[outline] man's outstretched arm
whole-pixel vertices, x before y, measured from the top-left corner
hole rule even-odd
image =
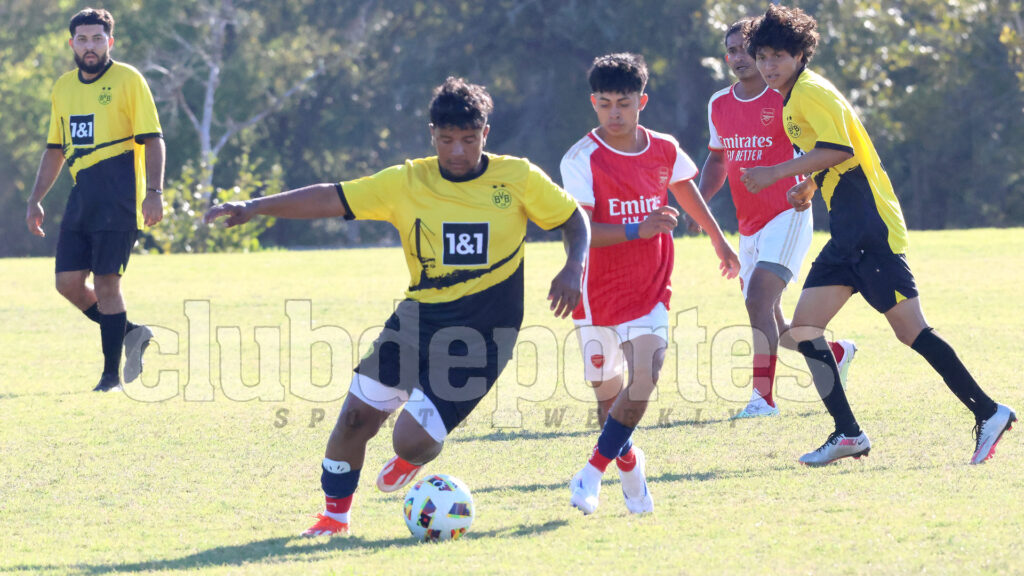
[[[204,216],[204,222],[211,223],[221,217],[227,217],[225,224],[229,227],[243,224],[258,215],[289,219],[313,219],[347,216],[347,211],[339,196],[337,184],[323,183],[243,202],[229,202],[212,207]]]

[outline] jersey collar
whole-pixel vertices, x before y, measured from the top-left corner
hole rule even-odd
[[[797,84],[799,81],[801,76],[806,70],[806,66],[803,66],[797,73],[797,78],[790,90],[788,94],[785,96],[783,104],[784,106],[787,105]]]
[[[81,83],[86,85],[94,83],[101,79],[105,74],[112,66],[114,63],[112,57],[104,68],[94,79],[88,80],[83,79],[81,69],[78,70],[78,79]]]
[[[470,181],[479,177],[485,173],[488,167],[489,161],[488,155],[485,152],[482,156],[479,170],[472,171],[462,176],[454,176],[450,174],[438,163],[440,175],[446,180],[457,183]]]

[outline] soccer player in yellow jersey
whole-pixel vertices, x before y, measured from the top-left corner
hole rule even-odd
[[[49,134],[27,209],[26,220],[29,232],[43,237],[44,212],[41,202],[53,185],[66,160],[74,183],[61,223],[56,253],[56,285],[58,292],[100,326],[104,369],[95,391],[109,391],[121,387],[120,370],[122,344],[126,353],[124,381],[133,381],[142,370],[142,355],[153,334],[147,326],[129,323],[120,284],[140,228],[158,223],[163,218],[162,190],[165,150],[156,108],[147,83],[135,68],[112,60],[114,20],[109,11],[87,8],[74,15],[69,24],[70,44],[78,69],[64,74],[53,87]],[[91,272],[94,286],[86,283]]]
[[[772,5],[754,24],[747,37],[747,49],[767,83],[784,96],[783,118],[789,138],[805,155],[776,165],[750,168],[741,177],[748,190],[755,193],[781,179],[809,173],[811,177],[788,190],[789,201],[798,210],[809,209],[814,190],[820,189],[829,211],[831,238],[811,266],[795,311],[790,334],[806,358],[818,393],[835,422],[835,430],[821,447],[800,457],[802,464],[822,466],[844,457],[868,455],[871,445],[867,435],[860,429],[841,386],[836,362],[822,335],[826,326],[853,294],[859,291],[868,303],[887,318],[898,339],[924,357],[976,419],[976,447],[970,462],[977,465],[990,457],[1003,433],[1017,420],[1013,410],[987,397],[965,367],[951,346],[927,324],[907,258],[907,229],[894,190],[871,141],[855,110],[837,89],[822,76],[806,68],[816,49],[818,37],[815,18],[798,9]]]
[[[348,533],[350,508],[364,462],[366,445],[393,412],[406,405],[394,424],[393,443],[396,454],[378,476],[377,487],[389,493],[409,484],[421,466],[438,456],[448,434],[463,421],[491,388],[511,356],[523,315],[523,255],[527,219],[548,230],[560,227],[568,255],[564,266],[551,283],[549,298],[556,317],[567,317],[580,300],[583,265],[590,241],[589,225],[571,196],[554,184],[541,170],[524,159],[484,153],[493,103],[485,88],[450,77],[435,92],[430,108],[430,132],[437,156],[410,160],[367,177],[338,184],[319,184],[251,201],[218,205],[205,214],[207,223],[225,215],[227,226],[242,224],[258,214],[283,218],[355,218],[389,221],[399,230],[412,282],[369,354],[357,366],[348,395],[327,445],[321,480],[327,509],[303,535],[310,536]]]

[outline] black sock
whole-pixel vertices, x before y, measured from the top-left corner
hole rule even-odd
[[[935,371],[939,373],[949,388],[966,407],[971,410],[977,420],[983,420],[992,416],[997,408],[995,402],[982,390],[961,361],[952,347],[931,328],[924,328],[910,347],[925,358]]]
[[[853,414],[840,381],[839,369],[834,356],[830,347],[823,337],[819,337],[814,340],[799,342],[798,349],[805,357],[816,388],[826,408],[835,421],[836,430],[847,436],[858,436],[861,432]]]
[[[98,303],[95,303],[87,309],[82,311],[84,315],[98,324],[100,324],[102,315],[98,308]],[[130,332],[134,329],[138,327],[138,325],[126,320],[126,333]]]
[[[82,311],[84,315],[97,324],[101,323],[101,319],[102,315],[98,308],[98,303],[95,303],[87,309]]]
[[[125,311],[117,314],[102,314],[100,321],[102,348],[104,356],[104,367],[103,374],[117,374],[119,371],[125,334],[125,329],[127,321]]]

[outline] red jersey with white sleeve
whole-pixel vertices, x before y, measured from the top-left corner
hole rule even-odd
[[[645,149],[636,153],[620,152],[607,145],[592,131],[570,148],[561,161],[561,171],[564,188],[590,213],[593,222],[611,224],[640,223],[656,208],[667,205],[668,184],[693,179],[697,174],[697,167],[673,137],[639,127],[646,135],[648,143]],[[615,326],[647,315],[659,302],[668,307],[671,294],[670,278],[673,266],[674,248],[671,234],[659,234],[649,239],[638,239],[604,247],[591,247],[584,272],[582,300],[573,313],[573,318],[601,326]]]
[[[773,89],[766,87],[762,93],[747,101],[735,95],[735,84],[714,94],[708,104],[710,140],[708,146],[711,151],[724,150],[729,186],[736,209],[740,233],[746,236],[754,234],[780,213],[791,208],[786,198],[787,191],[800,181],[797,177],[782,179],[757,194],[750,193],[741,182],[741,168],[775,165],[794,158],[795,151],[785,131],[782,115],[783,97]]]

